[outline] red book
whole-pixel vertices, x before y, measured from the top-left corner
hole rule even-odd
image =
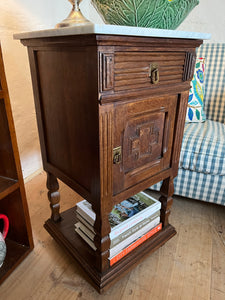
[[[110,266],[112,266],[114,264],[133,250],[149,238],[162,229],[162,223],[161,223],[155,227],[148,232],[137,240],[130,245],[119,253],[110,259]]]

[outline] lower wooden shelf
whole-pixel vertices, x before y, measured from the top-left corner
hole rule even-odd
[[[20,244],[14,241],[7,239],[6,238],[6,243],[7,251],[5,260],[1,268],[0,269],[0,282],[1,284],[4,280],[17,266],[31,251],[32,249],[26,246]]]
[[[19,184],[17,180],[12,180],[14,179],[7,178],[0,176],[0,200],[4,198],[5,196],[14,191],[19,187]]]
[[[98,272],[95,267],[95,253],[80,237],[74,230],[74,225],[76,222],[75,208],[71,208],[61,214],[62,220],[56,223],[50,219],[47,220],[44,226],[53,238],[62,246],[67,250],[70,255],[78,261],[89,276],[93,285],[100,293],[107,289],[140,262],[146,255],[151,253],[163,245],[167,241],[175,235],[176,231],[173,226],[169,225],[164,228],[159,232],[139,246],[126,256],[119,261],[105,272],[103,274]]]

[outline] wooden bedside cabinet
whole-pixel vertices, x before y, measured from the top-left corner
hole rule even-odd
[[[91,278],[94,285],[100,292],[104,290],[140,261],[145,255],[154,251],[161,246],[177,232],[169,223],[168,218],[172,204],[173,186],[173,178],[177,175],[179,158],[186,112],[187,101],[195,64],[195,48],[201,44],[203,36],[199,38],[175,38],[172,33],[170,37],[151,37],[153,30],[149,31],[150,37],[133,36],[132,32],[125,35],[115,32],[111,34],[102,33],[100,28],[122,28],[115,26],[102,26],[93,25],[83,34],[79,34],[79,28],[74,28],[16,35],[28,48],[44,168],[48,175],[47,186],[49,190],[48,195],[51,204],[52,216],[44,225],[47,230],[82,266]],[[161,214],[162,230],[111,267],[108,260],[110,243],[109,235],[110,231],[108,216],[114,205],[160,181],[163,180],[160,200],[162,204]],[[57,177],[90,202],[96,214],[96,221],[94,226],[96,233],[95,243],[97,250],[93,250],[74,232],[75,208],[59,213],[60,199]],[[147,29],[140,29],[146,36]]]

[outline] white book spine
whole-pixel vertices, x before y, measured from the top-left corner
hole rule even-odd
[[[81,208],[83,207],[78,207],[77,205],[77,209],[76,209],[79,214],[85,219],[93,226],[95,221],[95,219],[92,219],[88,213]]]
[[[112,248],[118,244],[123,240],[127,238],[139,230],[146,225],[152,221],[156,218],[160,216],[160,211],[157,211],[157,212],[142,220],[135,225],[131,227],[130,226],[128,230],[126,230],[117,236],[113,239],[111,241],[110,248]]]
[[[149,231],[160,223],[160,217],[157,217],[151,222],[142,228],[134,234],[129,237],[118,244],[114,247],[109,250],[109,259],[110,259],[119,253],[124,249],[126,248],[136,240],[138,239]],[[85,234],[79,226],[78,223],[75,228],[75,230],[86,243],[94,250],[96,250],[96,246],[95,246],[93,241]]]
[[[146,209],[131,218],[126,220],[117,226],[116,226],[111,230],[110,235],[109,234],[111,240],[112,240],[120,234],[124,232],[130,228],[134,226],[140,222],[144,219],[148,217],[158,211],[161,207],[161,203],[155,203],[158,205],[156,205],[150,210]]]
[[[87,200],[83,200],[83,201],[77,203],[77,208],[82,211],[91,219],[94,224],[96,217],[96,216],[95,212],[92,210],[92,206],[91,205]]]
[[[110,249],[110,253],[109,258],[110,259],[114,256],[121,252],[121,251],[127,247],[132,243],[143,235],[145,234],[160,223],[160,217],[157,217],[151,222],[142,228],[134,234],[129,237],[114,247]]]
[[[84,225],[80,222],[76,223],[75,226],[76,228],[80,228],[92,241],[94,241],[95,235],[92,231],[91,231]]]
[[[76,216],[77,220],[86,226],[91,232],[95,234],[95,232],[93,226],[89,223],[88,223],[86,219],[85,219],[77,212],[76,211]]]
[[[161,204],[160,202],[149,195],[143,192],[140,192],[149,198],[155,201],[155,203],[148,207],[144,209],[132,217],[124,221],[111,229],[111,231],[109,235],[111,240],[112,240],[120,234],[129,229],[129,228],[134,226],[145,218],[153,214],[161,208]],[[85,200],[81,201],[81,202],[77,203],[77,212],[83,217],[93,226],[96,218],[95,212],[91,209],[91,204],[89,203]]]
[[[96,250],[96,248],[93,242],[82,232],[80,228],[75,228],[75,230],[90,247],[94,250]]]

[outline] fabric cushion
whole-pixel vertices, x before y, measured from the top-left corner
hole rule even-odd
[[[191,88],[189,94],[188,104],[186,118],[186,122],[203,122],[207,119],[206,118],[203,107],[204,89],[204,80],[205,62],[204,58],[197,58],[196,60],[196,64],[193,78],[191,82]]]
[[[220,175],[225,175],[225,125],[219,122],[212,121],[207,119],[205,123],[199,123],[197,127],[195,123],[186,123],[184,131],[184,135],[181,150],[179,167],[184,169],[193,171],[200,172],[207,174]]]
[[[183,169],[178,169],[178,176],[174,180],[174,194],[194,199],[205,201],[222,205],[225,205],[225,176],[215,175],[200,173]],[[157,190],[159,191],[161,186],[162,182],[160,182],[150,187],[150,189]]]
[[[217,44],[211,43],[207,43],[202,45],[198,48],[197,53],[197,57],[204,57],[206,65],[205,76],[205,81],[204,88],[205,86],[204,101],[204,108],[206,115],[207,119],[208,119],[223,123],[225,122],[225,61],[225,43],[215,43]]]

